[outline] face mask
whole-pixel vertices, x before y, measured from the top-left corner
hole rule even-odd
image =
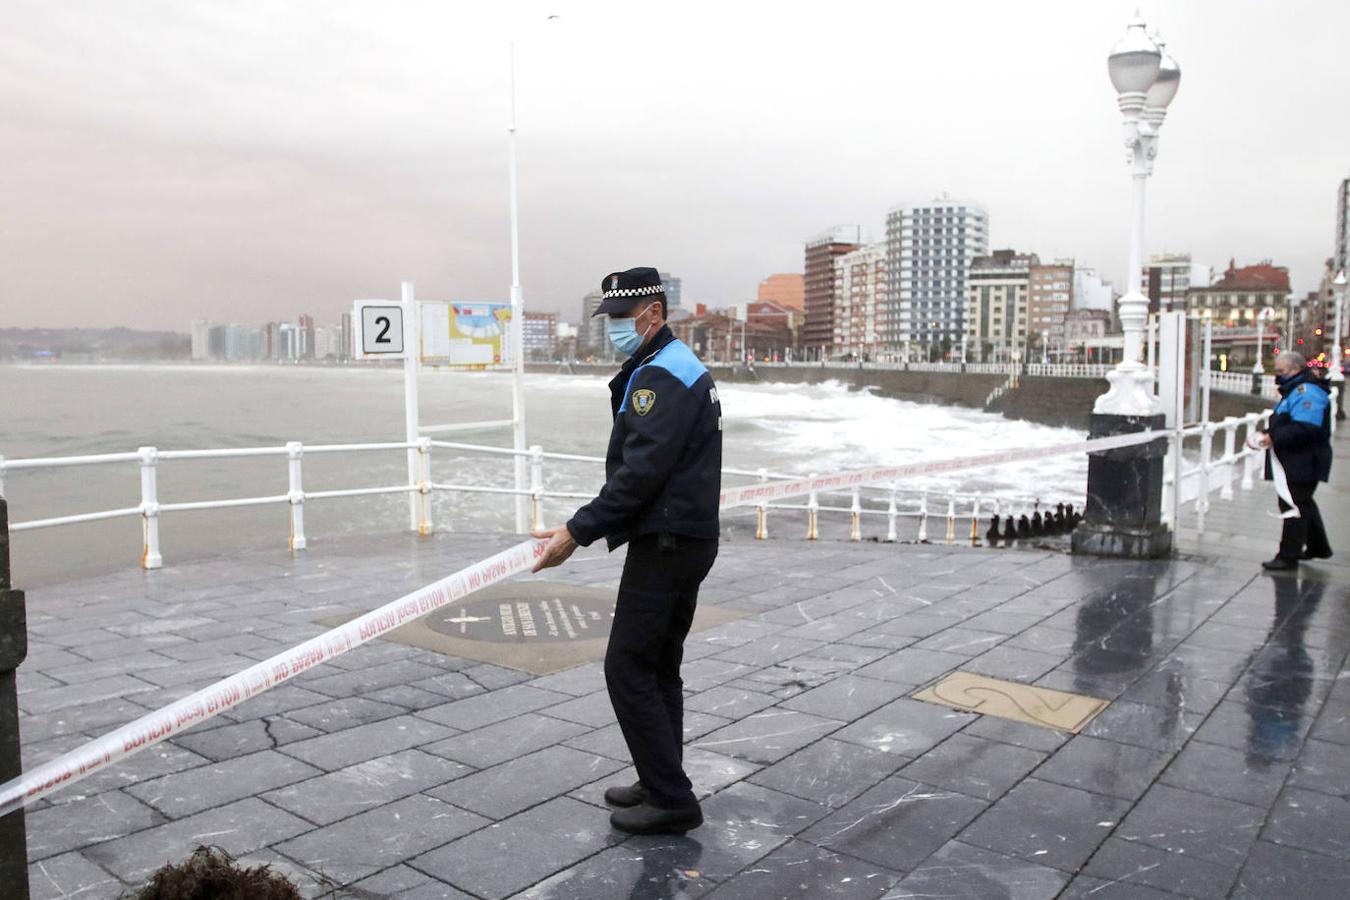
[[[617,351],[626,356],[631,356],[639,350],[645,341],[647,328],[641,334],[636,331],[636,317],[619,319],[611,317],[607,324],[607,334],[610,341]]]
[[[1286,375],[1280,375],[1276,374],[1275,377],[1275,381],[1277,385],[1282,386],[1288,383],[1292,376]]]

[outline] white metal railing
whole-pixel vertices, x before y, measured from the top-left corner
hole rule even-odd
[[[1209,375],[1213,389],[1228,393],[1245,394],[1252,394],[1252,390],[1254,374],[1250,372],[1234,371],[1223,372],[1211,371]],[[1272,400],[1278,398],[1278,390],[1272,375],[1261,375],[1260,396]]]
[[[302,551],[307,544],[303,510],[307,501],[401,493],[411,496],[415,512],[413,527],[422,535],[434,531],[431,498],[438,491],[519,497],[528,502],[528,527],[543,528],[545,500],[588,500],[593,493],[546,488],[545,462],[603,465],[603,457],[546,451],[538,445],[523,449],[438,440],[423,436],[414,441],[308,445],[293,441],[281,446],[174,451],[145,446],[133,452],[46,458],[0,459],[0,496],[4,496],[5,476],[14,472],[136,462],[140,473],[141,502],[135,506],[16,522],[9,526],[14,532],[120,518],[140,517],[143,529],[142,567],[152,569],[161,567],[160,522],[163,513],[276,504],[289,506],[289,548]],[[860,540],[862,519],[886,517],[886,541],[897,540],[899,520],[915,520],[917,540],[928,541],[930,524],[936,518],[944,527],[946,541],[954,542],[969,520],[971,541],[978,541],[980,518],[1028,519],[1051,514],[1050,497],[1003,492],[997,495],[905,488],[893,484],[825,491],[821,495],[847,497],[845,503],[823,502],[814,492],[803,502],[775,502],[756,507],[756,537],[767,538],[770,514],[805,513],[805,538],[818,538],[820,513],[848,514],[851,540]],[[1250,490],[1262,453],[1248,446],[1248,440],[1270,412],[1192,426],[1171,433],[1176,450],[1164,479],[1164,519],[1175,524],[1181,503],[1196,502],[1201,530],[1212,490],[1230,499],[1234,480]],[[235,459],[254,457],[285,457],[289,482],[284,494],[167,503],[159,502],[159,464],[172,461]],[[302,466],[306,455],[409,451],[417,458],[412,482],[306,492]],[[432,476],[432,450],[444,450],[523,460],[528,472],[528,484],[522,488],[437,481]],[[729,468],[722,475],[761,481],[799,477],[787,473]],[[1189,438],[1199,441],[1198,460],[1188,468],[1181,462],[1180,445]],[[1052,499],[1082,508],[1082,496]],[[1215,435],[1221,435],[1222,453],[1214,456]]]

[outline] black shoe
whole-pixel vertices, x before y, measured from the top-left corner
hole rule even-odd
[[[656,807],[644,802],[638,806],[617,810],[610,815],[611,826],[617,830],[633,834],[681,834],[698,827],[704,822],[700,806],[696,802],[689,806],[673,809]]]
[[[607,804],[624,808],[637,806],[644,802],[647,796],[646,790],[639,782],[628,786],[618,786],[607,789],[604,794],[604,799]]]
[[[1327,559],[1331,558],[1333,554],[1329,549],[1324,552],[1314,553],[1305,550],[1300,556],[1300,560],[1312,560]]]
[[[1297,569],[1298,565],[1298,560],[1278,556],[1270,560],[1261,563],[1263,569],[1270,571],[1284,571]]]

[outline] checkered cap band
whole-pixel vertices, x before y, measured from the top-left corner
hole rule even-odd
[[[609,290],[604,292],[603,297],[606,298],[643,296],[664,292],[664,286],[660,284],[638,288]]]

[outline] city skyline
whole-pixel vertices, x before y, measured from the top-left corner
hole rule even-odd
[[[507,34],[518,35],[522,277],[527,308],[572,316],[601,273],[647,263],[682,275],[687,303],[731,304],[751,298],[765,274],[800,270],[800,243],[833,222],[862,222],[876,234],[890,208],[948,194],[978,201],[991,213],[990,247],[1033,247],[1045,258],[1074,257],[1124,284],[1128,190],[1117,109],[1103,61],[1135,5],[1050,3],[868,10],[869,29],[805,6],[717,8],[718,30],[704,27],[714,8],[694,4],[669,18],[619,4],[557,5],[563,18],[544,27],[541,4],[510,28],[497,11],[474,17],[422,3],[379,14],[353,9],[319,19],[301,8],[152,3],[131,11],[24,3],[0,43],[0,99],[11,112],[0,125],[0,170],[12,228],[0,249],[3,325],[176,327],[195,317],[262,322],[301,307],[330,319],[359,297],[395,296],[400,280],[414,280],[422,297],[505,296],[509,284],[505,147]],[[1187,75],[1163,138],[1149,199],[1146,254],[1185,251],[1204,263],[1271,258],[1289,267],[1296,293],[1313,289],[1333,248],[1337,188],[1350,167],[1336,149],[1350,143],[1350,123],[1326,112],[1340,103],[1334,64],[1350,11],[1337,5],[1142,4],[1150,26],[1161,27]],[[614,79],[608,49],[641,34],[658,34],[665,61]],[[786,65],[780,52],[819,32],[826,49]],[[964,62],[935,82],[914,78],[941,66],[955,47]],[[854,122],[842,138],[832,121]]]

